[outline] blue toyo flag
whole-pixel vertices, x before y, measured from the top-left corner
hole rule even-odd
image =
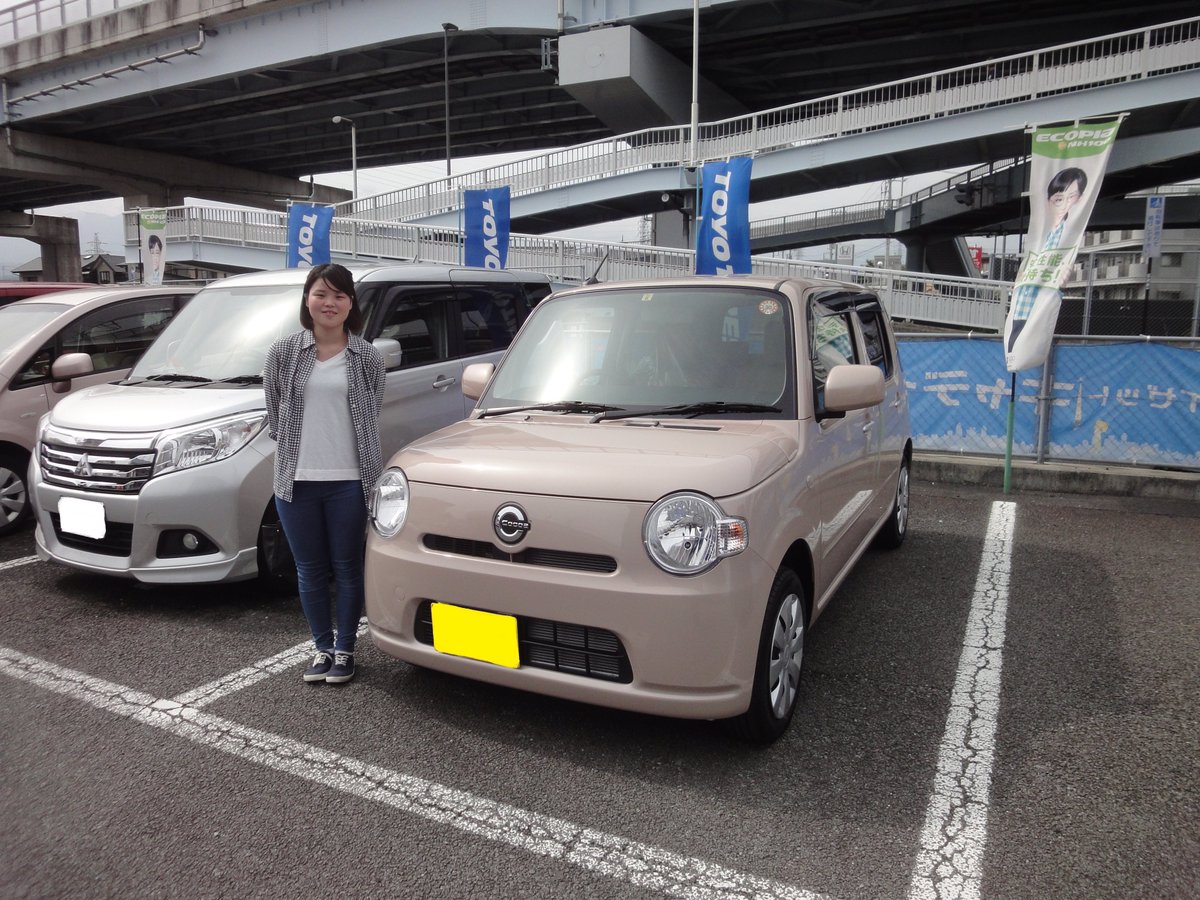
[[[334,211],[332,207],[306,204],[292,204],[289,210],[287,242],[287,268],[310,268],[316,265],[330,262],[330,231]]]
[[[510,188],[506,185],[497,188],[464,191],[464,214],[465,236],[464,261],[467,266],[500,269],[505,268],[510,234]]]
[[[752,159],[748,157],[737,157],[727,161],[706,163],[703,168],[702,200],[697,233],[696,258],[696,273],[723,275],[749,273],[751,269],[749,225],[749,199]]]

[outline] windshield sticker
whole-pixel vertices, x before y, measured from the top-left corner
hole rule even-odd
[[[781,304],[776,300],[769,299],[761,301],[758,305],[758,310],[762,315],[769,316],[774,315],[779,313],[781,309]]]

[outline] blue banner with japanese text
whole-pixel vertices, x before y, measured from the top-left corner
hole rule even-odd
[[[1053,379],[1048,392],[1050,410],[1044,447],[1047,458],[1200,469],[1200,352],[1166,345],[1133,342],[1120,344],[1056,345],[1052,359]],[[903,340],[899,347],[908,390],[914,445],[917,449],[961,453],[1004,454],[1011,378],[1000,342],[954,339],[942,341]],[[1013,442],[1014,455],[1037,456],[1038,401],[1042,380],[1042,368],[1022,372],[1017,376]]]
[[[510,188],[506,185],[496,188],[464,191],[464,229],[465,233],[464,260],[467,266],[495,269],[505,269],[510,232]]]
[[[702,201],[697,225],[696,258],[696,274],[721,275],[750,273],[751,269],[749,222],[749,201],[752,161],[750,157],[738,157],[729,160],[705,163],[702,172]]]
[[[333,207],[294,203],[289,207],[287,241],[287,268],[310,268],[316,265],[330,262],[330,232],[334,212]]]

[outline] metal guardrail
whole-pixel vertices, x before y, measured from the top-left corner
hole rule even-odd
[[[835,279],[860,284],[879,293],[893,318],[995,332],[1001,331],[1011,283],[967,278],[950,277],[759,255],[751,261],[755,274]],[[683,249],[516,234],[509,236],[508,268],[543,271],[567,281],[580,281],[594,274],[606,281],[683,275],[695,271],[694,252]],[[458,264],[461,258],[461,232],[412,224],[333,218],[330,251],[340,259],[353,258],[369,261],[413,261]],[[279,266],[283,265],[287,234],[286,213],[187,205],[167,209],[166,241],[171,244],[198,242],[279,252]],[[126,244],[138,245],[138,213],[125,212]]]
[[[706,124],[697,128],[697,159],[690,159],[690,126],[675,126],[639,131],[339,204],[336,215],[384,221],[404,221],[456,210],[462,190],[508,185],[514,197],[660,166],[686,166],[734,156],[755,155],[901,125],[1129,81],[1142,80],[1200,68],[1200,17],[1000,58]]]

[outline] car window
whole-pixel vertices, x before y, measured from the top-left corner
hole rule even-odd
[[[893,369],[893,361],[881,310],[859,310],[858,315],[862,330],[866,349],[867,359],[870,363],[879,367],[884,374],[885,380],[891,377]]]
[[[835,367],[859,362],[850,319],[852,311],[838,311],[814,299],[810,305],[810,361],[812,369],[815,402],[818,413],[824,410],[824,388],[830,371]]]
[[[402,349],[401,368],[411,368],[449,359],[448,313],[454,294],[450,285],[426,285],[422,286],[400,285],[388,288],[379,304],[381,310],[377,337],[399,341]]]
[[[500,406],[563,400],[578,400],[628,408],[666,406],[693,403],[753,403],[780,406],[782,415],[790,414],[794,407],[788,336],[790,327],[787,303],[771,292],[714,286],[699,289],[670,287],[640,290],[617,289],[578,296],[563,295],[540,304],[491,385],[483,405]]]
[[[18,349],[31,334],[68,311],[71,307],[61,304],[39,303],[29,303],[15,306],[9,306],[0,311],[0,360]]]
[[[517,283],[491,282],[487,283],[456,283],[455,288],[460,307],[462,344],[461,353],[467,356],[507,349],[528,310],[528,302],[521,286]]]
[[[119,302],[88,313],[66,326],[59,336],[59,354],[80,352],[90,354],[96,373],[131,367],[164,328],[173,316],[176,308],[176,298],[172,296],[141,298]]]

